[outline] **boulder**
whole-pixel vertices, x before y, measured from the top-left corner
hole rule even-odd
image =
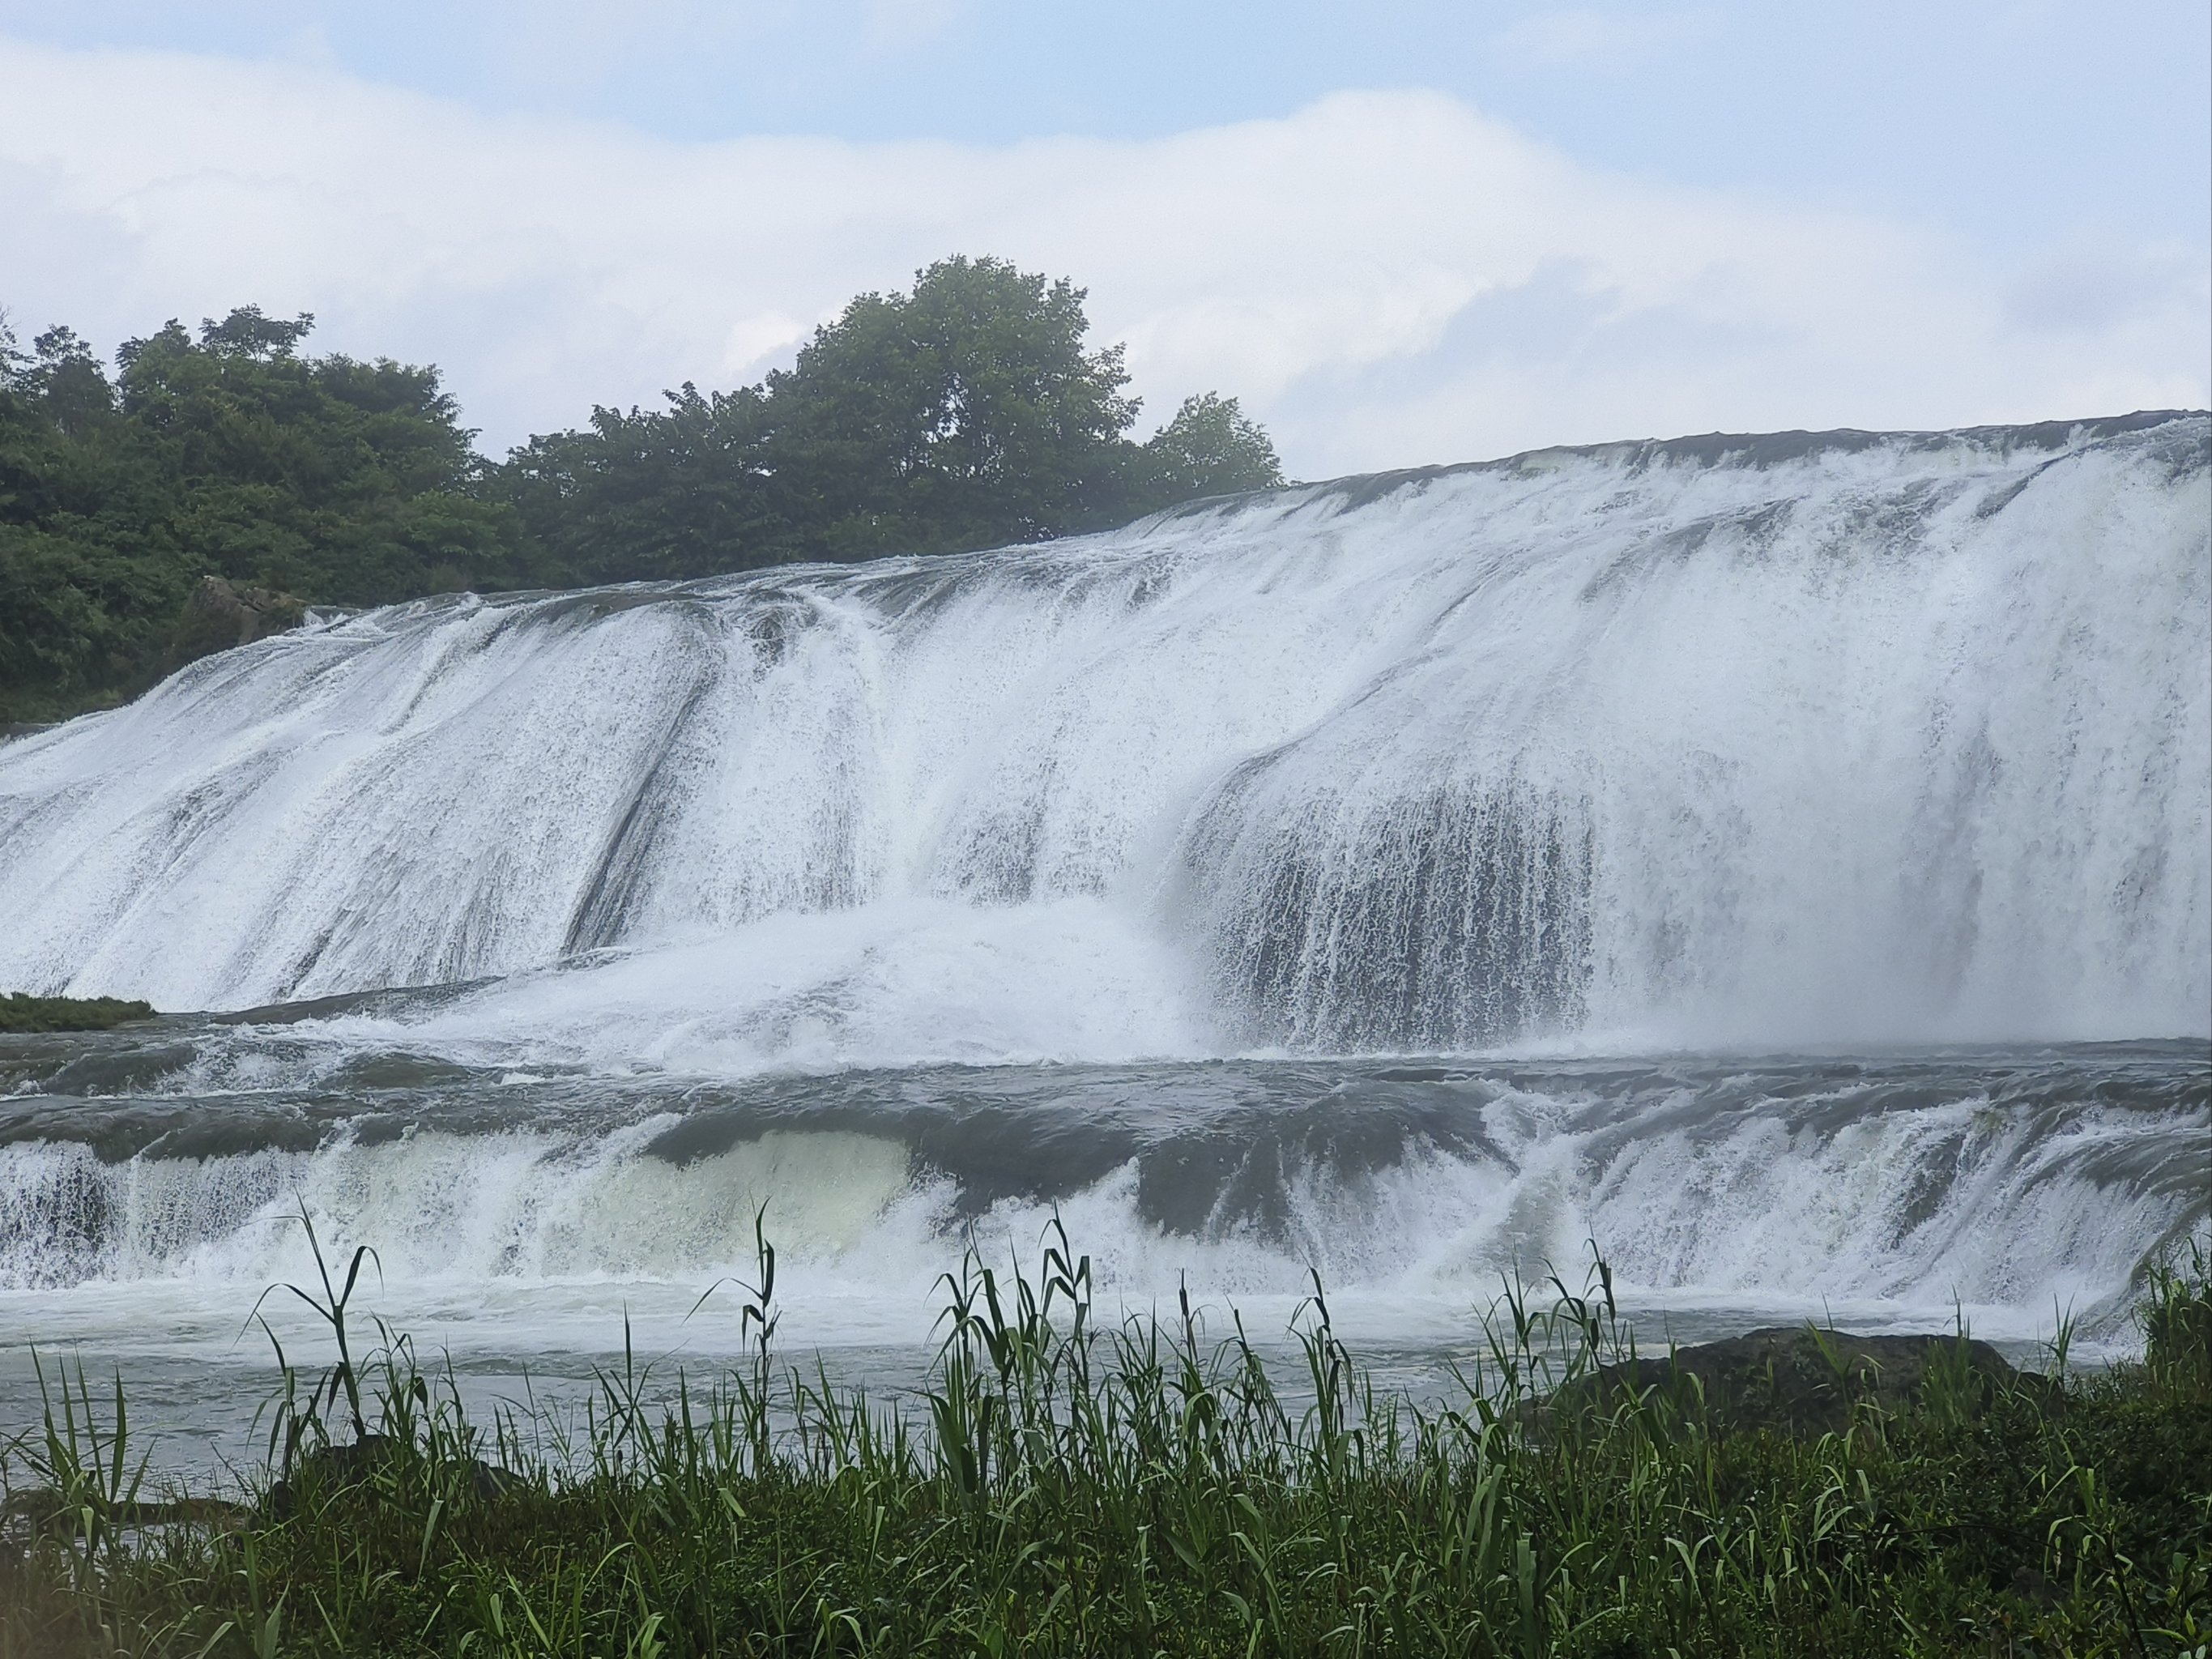
[[[301,1454],[288,1476],[275,1482],[262,1502],[261,1513],[268,1518],[284,1519],[296,1511],[303,1492],[330,1495],[339,1490],[372,1483],[378,1474],[420,1455],[400,1441],[373,1431],[349,1443],[333,1443]],[[522,1484],[510,1471],[480,1459],[467,1459],[465,1471],[468,1486],[477,1498],[488,1499],[504,1496]]]
[[[1668,1355],[1607,1366],[1554,1400],[1553,1409],[1575,1403],[1613,1403],[1626,1392],[1652,1390],[1686,1416],[1731,1429],[1765,1429],[1813,1437],[1848,1427],[1854,1407],[1867,1402],[1894,1413],[1928,1404],[1933,1382],[1973,1410],[1984,1405],[1998,1389],[2027,1380],[1988,1344],[1952,1335],[1920,1334],[1871,1336],[1802,1326],[1760,1329],[1739,1337],[1676,1349]]]
[[[179,615],[168,656],[173,668],[204,656],[251,642],[297,626],[305,616],[305,602],[290,594],[260,587],[236,585],[221,576],[205,575],[185,601]]]

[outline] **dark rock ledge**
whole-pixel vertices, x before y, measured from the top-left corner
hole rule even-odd
[[[2018,1371],[1986,1343],[1954,1335],[1867,1335],[1802,1326],[1759,1329],[1742,1336],[1676,1349],[1668,1355],[1609,1365],[1560,1391],[1549,1404],[1553,1412],[1587,1406],[1609,1409],[1626,1398],[1662,1401],[1686,1418],[1731,1431],[1763,1429],[1814,1437],[1848,1427],[1855,1407],[1869,1405],[1890,1413],[1927,1407],[1943,1399],[1969,1412],[1985,1407],[2002,1388],[2047,1385],[2042,1377]]]

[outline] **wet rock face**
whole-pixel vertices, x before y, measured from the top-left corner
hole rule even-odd
[[[301,622],[306,603],[293,595],[260,587],[238,586],[222,577],[210,574],[203,579],[182,607],[171,647],[171,667],[289,629]]]
[[[1730,1429],[1768,1429],[1802,1435],[1817,1435],[1847,1428],[1854,1407],[1864,1401],[1891,1413],[1926,1407],[1944,1397],[1966,1410],[1979,1409],[1999,1387],[2021,1377],[1989,1344],[1950,1335],[1868,1336],[1801,1327],[1762,1329],[1735,1338],[1682,1348],[1666,1357],[1605,1367],[1577,1392],[1585,1402],[1613,1405],[1624,1392],[1651,1390],[1688,1416]]]

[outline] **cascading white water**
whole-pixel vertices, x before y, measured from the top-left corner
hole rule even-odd
[[[2066,1304],[2112,1337],[2144,1257],[2206,1227],[2212,970],[2212,416],[2182,415],[1926,436],[1838,434],[1613,446],[1203,504],[1105,537],[986,554],[556,594],[434,599],[331,622],[197,663],[130,707],[0,745],[0,988],[144,996],[165,1009],[262,1011],[97,1038],[0,1041],[0,1313],[55,1338],[230,1340],[252,1291],[305,1268],[283,1215],[306,1203],[329,1240],[377,1243],[401,1300],[451,1340],[520,1354],[609,1338],[631,1297],[664,1294],[671,1322],[746,1254],[761,1200],[818,1318],[805,1340],[920,1340],[929,1287],[969,1234],[1029,1238],[1055,1208],[1099,1259],[1101,1285],[1141,1301],[1188,1271],[1218,1291],[1293,1297],[1317,1267],[1386,1337],[1440,1340],[1501,1273],[1602,1249],[1639,1296],[1731,1321],[1820,1309],[1923,1325],[1962,1298],[1991,1334],[2027,1335]],[[1476,1055],[1455,1071],[1352,1056]]]
[[[614,1124],[550,1120],[527,1091],[509,1088],[508,1123],[455,1130],[418,1105],[410,1133],[378,1134],[374,1110],[334,1134],[286,1134],[271,1125],[123,1158],[95,1141],[1,1139],[0,1290],[153,1279],[250,1291],[306,1267],[297,1231],[270,1224],[297,1196],[376,1247],[387,1275],[448,1283],[635,1276],[684,1281],[746,1261],[757,1206],[770,1203],[787,1270],[811,1286],[894,1291],[926,1320],[931,1286],[964,1221],[990,1239],[1032,1237],[1055,1204],[1077,1218],[1104,1280],[1121,1291],[1168,1282],[1192,1266],[1215,1289],[1295,1295],[1309,1267],[1361,1290],[1480,1292],[1515,1264],[1574,1263],[1595,1238],[1626,1283],[1740,1298],[2028,1305],[2058,1287],[2085,1312],[2126,1285],[2147,1241],[2171,1243],[2212,1160],[2174,1155],[2204,1092],[2174,1085],[2185,1060],[2105,1055],[2093,1085],[2039,1098],[2033,1069],[1987,1056],[1838,1069],[1819,1061],[1705,1063],[1656,1080],[1569,1062],[1418,1077],[1261,1061],[1231,1079],[1162,1077],[1158,1067],[1024,1078],[1000,1086],[999,1110],[918,1117],[879,1073],[836,1115],[722,1124],[667,1097]],[[1084,1093],[1172,1098],[1168,1111],[1084,1115]],[[963,1085],[943,1074],[909,1079],[941,1103]]]
[[[0,982],[211,1008],[515,973],[594,950],[720,938],[778,915],[826,918],[775,940],[861,997],[912,948],[933,957],[915,975],[1046,1001],[1118,1000],[1109,1053],[1270,1042],[1333,1048],[1440,1049],[1575,1028],[1668,1041],[2200,1033],[2212,1017],[2212,636],[2208,636],[2208,421],[2188,417],[1944,436],[1633,445],[1231,501],[1085,541],[988,555],[547,596],[434,600],[365,615],[204,660],[131,707],[0,748]],[[1085,1032],[1031,1032],[1039,1052],[1084,1053]],[[1085,937],[1023,953],[1039,926]]]

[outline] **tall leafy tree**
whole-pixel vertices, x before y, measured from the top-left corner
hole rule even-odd
[[[931,551],[1045,538],[1110,520],[1127,495],[1127,457],[1120,439],[1136,416],[1120,345],[1088,351],[1083,290],[992,258],[952,258],[921,271],[910,295],[862,295],[812,337],[791,370],[769,376],[769,460],[792,515],[823,554],[844,557]]]
[[[1209,392],[1186,398],[1175,416],[1145,445],[1139,469],[1141,493],[1148,507],[1165,506],[1189,499],[1280,487],[1284,481],[1275,448],[1264,429],[1242,412],[1237,398]]]
[[[190,333],[178,322],[122,348],[114,380],[69,329],[47,330],[25,354],[9,336],[0,365],[0,716],[32,714],[130,690],[169,662],[184,599],[207,574],[289,591],[304,600],[368,605],[461,586],[512,586],[525,565],[512,511],[481,490],[483,466],[434,369],[300,354],[313,318],[276,319],[246,306]]]

